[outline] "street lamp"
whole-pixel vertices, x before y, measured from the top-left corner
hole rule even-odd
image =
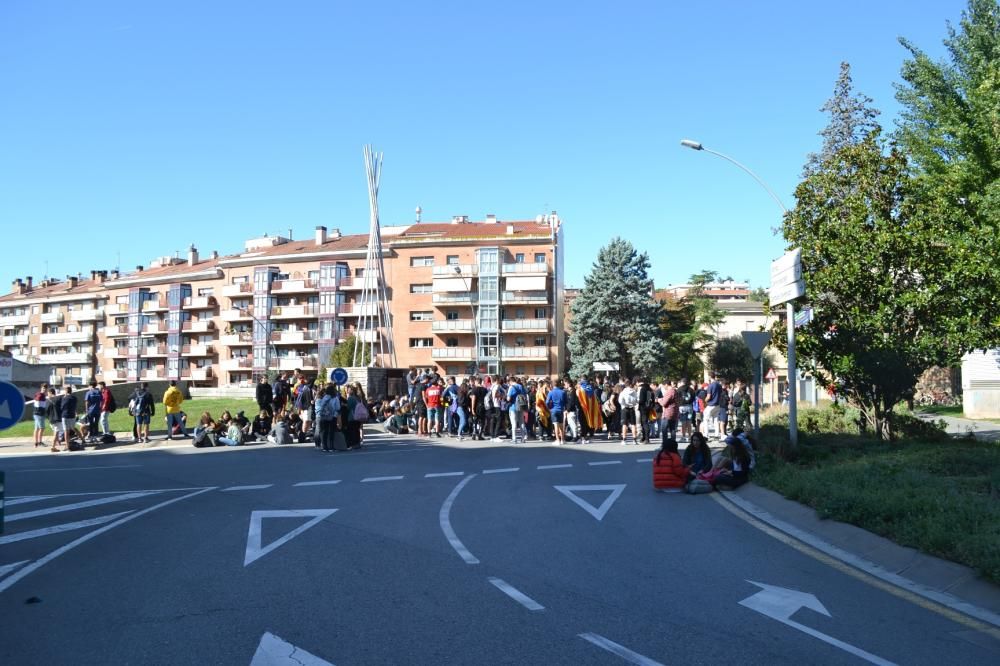
[[[473,328],[472,332],[474,341],[472,349],[472,359],[467,370],[472,370],[468,373],[470,376],[478,372],[478,354],[479,344],[477,332],[477,322],[476,307],[472,300],[471,285],[471,275],[467,280],[462,271],[461,265],[455,264],[453,268],[454,273],[463,279],[463,283],[466,287],[466,293],[472,312],[472,324]]]
[[[788,366],[789,412],[789,432],[790,442],[793,448],[797,445],[797,379],[794,332],[794,304],[789,300],[786,304],[787,354]],[[698,151],[707,152],[726,160],[735,165],[749,175],[764,188],[785,214],[789,213],[787,209],[771,188],[759,177],[747,167],[734,159],[722,153],[705,148],[702,143],[688,139],[684,139],[680,142],[683,147]]]

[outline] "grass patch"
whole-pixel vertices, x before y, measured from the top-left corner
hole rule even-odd
[[[199,398],[185,401],[181,407],[188,416],[188,423],[191,428],[203,412],[207,411],[216,419],[226,408],[235,415],[239,411],[244,410],[249,419],[258,413],[258,408],[254,399],[224,398]],[[128,414],[127,405],[120,404],[118,410],[110,416],[110,425],[113,432],[132,431],[133,418]],[[0,438],[23,437],[33,437],[34,425],[32,421],[24,421],[7,430],[0,432]],[[164,418],[165,412],[162,404],[156,404],[156,414],[151,421],[151,431],[165,430],[166,426]],[[45,435],[51,435],[51,429],[47,427]],[[82,393],[77,397],[82,401]]]
[[[920,412],[928,414],[949,416],[953,417],[964,418],[963,406],[959,405],[952,406],[936,405],[930,405],[928,406],[917,406],[914,408],[916,412]]]
[[[803,437],[792,462],[767,453],[762,454],[754,477],[755,482],[816,509],[821,517],[847,522],[930,554],[969,566],[994,583],[1000,582],[1000,444],[961,439],[934,442],[907,440],[892,444],[844,434],[820,434]]]

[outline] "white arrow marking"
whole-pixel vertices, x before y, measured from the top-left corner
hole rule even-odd
[[[293,645],[273,634],[266,632],[262,637],[249,666],[290,666],[294,665],[305,666],[334,666],[331,663]]]
[[[0,565],[0,578],[13,571],[31,560],[22,561],[4,565]]]
[[[133,492],[115,496],[102,498],[42,509],[10,515],[6,519],[7,522],[11,522],[38,517],[55,513],[63,512],[120,501],[124,501],[143,497],[157,493],[159,491],[142,491],[140,492]]]
[[[0,419],[7,420],[11,419],[11,412],[7,401],[3,401],[0,405]]]
[[[802,608],[809,608],[828,617],[832,616],[813,594],[747,580],[752,584],[761,588],[759,592],[739,602],[742,605],[865,660],[881,666],[897,666],[891,662],[799,623],[793,621],[789,618]]]
[[[131,510],[98,517],[34,530],[17,533],[2,537],[0,537],[0,545],[4,545],[9,543],[41,537],[82,528],[108,523],[132,512]]]
[[[251,515],[244,564],[246,566],[274,550],[315,525],[339,509],[329,509],[273,510],[253,511]],[[262,548],[261,526],[263,518],[294,518],[296,517],[312,517],[312,519],[266,546]]]
[[[600,522],[625,489],[626,484],[616,484],[614,485],[592,485],[552,486],[557,490]],[[577,495],[577,491],[611,491],[601,505],[596,507]]]

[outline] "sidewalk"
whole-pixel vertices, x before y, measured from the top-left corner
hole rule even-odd
[[[118,441],[112,444],[86,444],[86,451],[66,452],[64,443],[59,445],[62,450],[59,454],[51,452],[51,446],[52,436],[47,432],[44,441],[44,446],[35,447],[31,437],[0,438],[0,457],[15,455],[19,456],[32,454],[53,456],[76,455],[98,451],[107,451],[124,452],[153,449],[160,449],[181,446],[192,447],[191,440],[176,437],[172,440],[166,440],[166,430],[158,432],[151,431],[150,436],[151,441],[147,444],[134,442],[131,432],[122,432],[114,433]]]
[[[1000,423],[983,420],[977,420],[941,415],[923,413],[917,412],[916,415],[923,419],[930,421],[936,421],[940,420],[946,423],[946,432],[951,435],[964,436],[971,432],[978,439],[984,441],[993,441],[1000,440]]]
[[[1000,629],[1000,586],[982,579],[970,568],[905,547],[855,526],[837,521],[820,519],[812,508],[787,499],[774,491],[749,483],[736,491],[720,493],[725,500],[764,523],[849,565],[890,583],[996,627]]]

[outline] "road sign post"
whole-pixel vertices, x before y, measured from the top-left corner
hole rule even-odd
[[[805,285],[802,279],[801,262],[801,249],[795,249],[785,253],[782,257],[771,263],[771,284],[769,299],[772,306],[784,303],[786,308],[788,379],[789,433],[790,445],[792,449],[797,448],[797,381],[795,345],[795,310],[793,301],[805,294]]]
[[[761,390],[761,382],[763,371],[763,350],[770,341],[772,335],[768,332],[764,332],[742,331],[742,337],[750,352],[752,357],[758,363],[755,363],[754,379],[754,435],[755,439],[759,439],[759,406]]]

